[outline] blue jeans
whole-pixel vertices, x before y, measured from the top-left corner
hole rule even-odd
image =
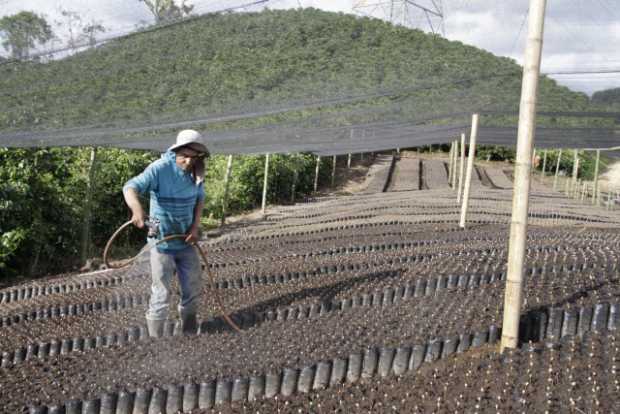
[[[181,298],[178,308],[181,318],[196,313],[200,296],[202,292],[202,283],[201,276],[202,270],[199,256],[194,246],[189,245],[185,248],[178,251],[163,253],[158,251],[156,247],[151,248],[150,253],[151,274],[152,280],[150,304],[145,317],[151,320],[165,320],[168,316],[170,301],[170,285],[174,271],[176,267],[181,291]],[[154,240],[148,242],[154,244]]]

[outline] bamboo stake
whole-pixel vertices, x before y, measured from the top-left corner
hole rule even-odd
[[[350,169],[351,167],[352,154],[350,152],[348,155],[347,165],[347,169]]]
[[[266,211],[266,205],[267,193],[268,181],[269,159],[269,153],[267,153],[265,157],[265,162],[264,181],[262,199],[262,214],[265,215]]]
[[[504,306],[504,315],[502,329],[501,350],[508,348],[516,348],[519,336],[519,323],[523,293],[523,277],[526,252],[529,197],[531,174],[531,157],[534,141],[536,114],[536,103],[542,46],[546,0],[530,0],[528,39],[525,54],[519,120],[517,147],[517,157],[515,165],[513,200],[509,247],[508,267]]]
[[[334,187],[335,183],[336,165],[337,160],[337,156],[335,155],[334,154],[332,161],[331,183],[331,187]]]
[[[574,148],[574,157],[573,166],[572,177],[570,195],[574,194],[574,190],[577,182],[578,171],[579,159],[578,150]]]
[[[453,161],[454,147],[454,142],[452,142],[451,145],[449,153],[449,157],[448,176],[448,181],[450,184],[453,173],[452,165]]]
[[[294,168],[293,175],[293,180],[291,190],[291,203],[293,203],[295,202],[295,198],[296,184],[298,179],[298,175],[297,168]]]
[[[543,162],[542,171],[541,182],[544,182],[545,175],[546,171],[547,157],[547,150],[545,149],[543,153]]]
[[[317,160],[316,165],[314,183],[314,192],[316,192],[318,188],[319,166],[320,168],[320,156],[317,156]]]
[[[559,170],[562,154],[562,149],[560,149],[559,152],[557,161],[556,166],[554,180],[553,186],[553,190],[555,190],[557,189],[557,185]]]
[[[222,203],[222,215],[220,224],[221,226],[225,224],[226,215],[227,211],[228,204],[229,184],[232,166],[233,155],[232,154],[228,156],[226,170],[224,180],[224,193]]]
[[[454,140],[454,149],[453,159],[452,164],[453,162],[452,170],[453,172],[452,177],[452,181],[451,183],[453,190],[456,190],[457,164],[458,160],[459,144],[458,140]]]
[[[596,197],[597,190],[599,186],[599,176],[600,154],[600,150],[596,150],[596,159],[595,163],[594,180],[593,187],[592,204],[594,205],[598,205],[598,203]]]
[[[92,206],[92,197],[94,190],[95,176],[97,165],[97,148],[93,147],[91,150],[89,166],[86,187],[85,210],[83,220],[83,222],[80,255],[81,263],[84,263],[87,259],[90,252],[91,236]]]
[[[465,162],[465,135],[463,132],[461,135],[461,146],[460,166],[458,186],[457,199],[457,203],[461,203],[461,198],[463,187],[464,172]]]
[[[471,178],[474,167],[475,151],[479,119],[479,114],[475,113],[472,117],[472,126],[470,138],[470,143],[467,166],[467,171],[465,179],[462,205],[461,210],[460,227],[465,228],[466,217],[468,208],[471,184]]]

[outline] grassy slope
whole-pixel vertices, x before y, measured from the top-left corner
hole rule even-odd
[[[134,122],[184,118],[236,109],[244,110],[296,100],[375,91],[430,86],[434,88],[408,94],[401,103],[406,110],[417,113],[468,111],[467,105],[484,105],[488,108],[516,108],[520,87],[520,67],[508,59],[496,57],[485,51],[414,30],[395,27],[382,21],[307,9],[243,14],[208,15],[162,29],[136,34],[62,60],[44,64],[2,65],[0,72],[0,129],[23,129]],[[541,108],[580,110],[588,106],[588,97],[556,85],[554,81],[544,78],[541,84]],[[383,98],[371,104],[384,105],[390,101]],[[475,81],[458,82],[463,79],[480,79]]]

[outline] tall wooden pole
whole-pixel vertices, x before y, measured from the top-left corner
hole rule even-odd
[[[316,167],[315,171],[314,186],[314,192],[316,192],[318,188],[318,182],[320,163],[320,156],[317,156]]]
[[[296,166],[293,171],[293,179],[291,189],[291,203],[294,203],[295,201],[296,184],[298,179],[298,172]]]
[[[337,156],[335,155],[334,154],[332,161],[331,183],[331,187],[334,187],[335,183],[336,167],[337,160]]]
[[[450,184],[454,172],[453,171],[453,166],[454,146],[454,142],[452,142],[451,145],[449,153],[448,175],[448,183]]]
[[[231,173],[233,156],[232,154],[228,156],[226,170],[224,180],[224,193],[222,203],[222,215],[220,225],[224,225],[226,217],[228,204],[229,184],[230,177]]]
[[[542,176],[541,181],[544,181],[545,176],[546,172],[547,156],[547,150],[545,149],[543,153],[544,154],[543,157]]]
[[[520,106],[516,161],[514,179],[513,202],[509,245],[507,278],[505,294],[501,344],[501,349],[517,347],[519,334],[519,324],[523,293],[523,277],[526,255],[527,227],[531,173],[531,163],[535,129],[536,113],[536,102],[542,49],[544,20],[546,4],[546,0],[530,0],[528,39],[525,55]]]
[[[578,150],[574,148],[574,159],[573,164],[572,179],[570,193],[572,196],[574,193],[577,182],[579,163],[579,159]]]
[[[264,215],[266,212],[267,189],[268,185],[268,181],[269,161],[269,154],[266,154],[265,159],[264,183],[263,187],[262,202],[262,214]]]
[[[557,186],[558,177],[559,173],[560,164],[562,156],[562,149],[560,149],[558,155],[555,171],[555,173],[553,185],[553,189],[556,190]]]
[[[471,185],[471,177],[473,173],[478,128],[479,120],[479,114],[473,114],[472,119],[472,126],[470,138],[468,159],[467,162],[467,169],[464,186],[463,199],[461,208],[460,227],[465,228]]]
[[[84,211],[82,232],[80,256],[81,260],[83,264],[88,258],[90,252],[91,236],[92,206],[92,197],[94,190],[95,176],[97,165],[97,147],[92,147],[90,155],[90,159],[86,187],[85,207]]]
[[[597,198],[596,199],[597,190],[599,186],[599,176],[600,154],[600,150],[596,150],[596,159],[595,163],[594,180],[593,187],[592,204],[594,205],[598,205]]]
[[[458,156],[459,149],[458,140],[454,140],[454,151],[452,163],[452,180],[451,185],[454,191],[456,189],[457,164]]]
[[[461,136],[460,158],[459,175],[458,187],[457,198],[457,203],[461,203],[461,198],[463,187],[464,176],[465,158],[465,140],[466,138],[464,133],[462,133]]]

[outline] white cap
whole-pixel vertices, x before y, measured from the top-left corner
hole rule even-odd
[[[207,148],[201,141],[203,138],[201,134],[197,131],[188,129],[189,130],[183,130],[179,132],[176,139],[176,143],[167,149],[170,151],[177,149],[184,146],[191,145],[191,148],[199,148],[200,151],[208,154],[209,152]]]

